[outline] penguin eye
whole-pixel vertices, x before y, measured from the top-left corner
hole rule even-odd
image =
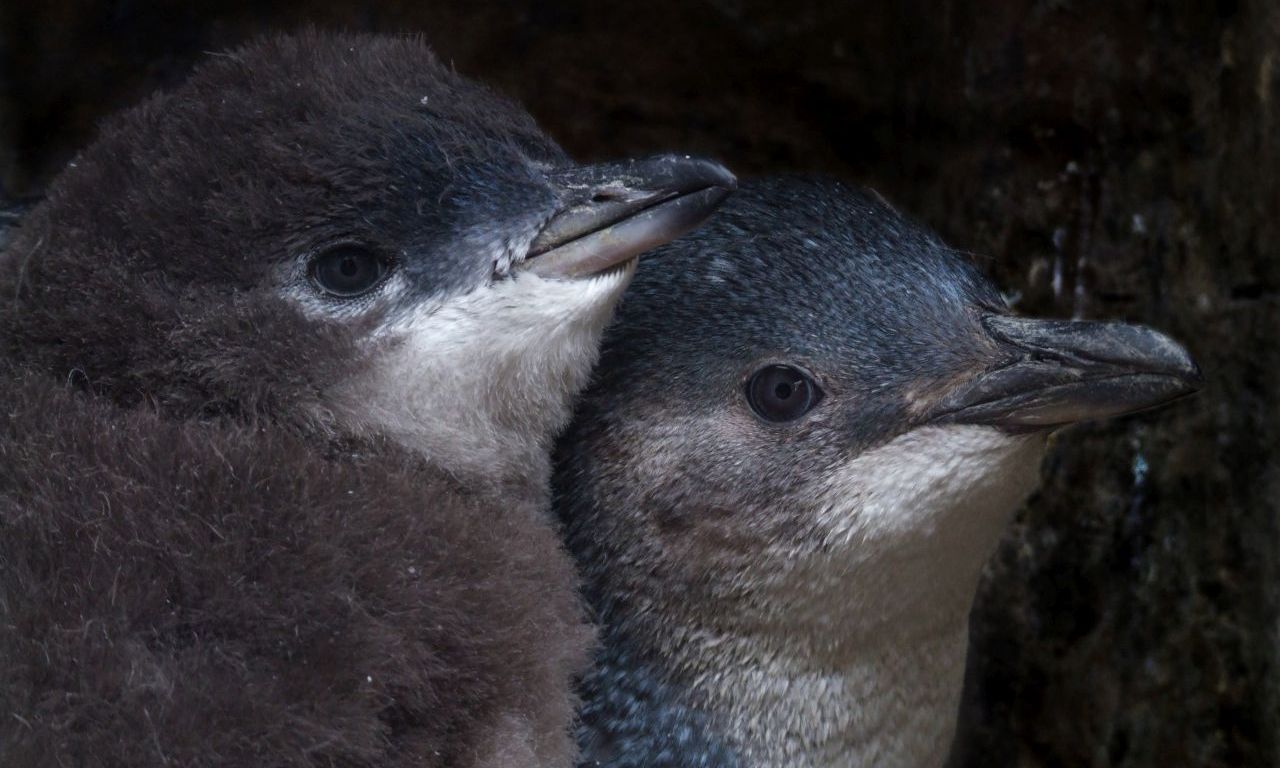
[[[808,374],[793,366],[779,364],[767,366],[753,374],[746,386],[746,393],[749,404],[760,417],[771,422],[788,422],[799,418],[819,403],[823,396],[823,392]]]
[[[313,259],[310,265],[311,279],[320,289],[333,296],[341,298],[352,298],[366,293],[379,284],[390,268],[389,261],[369,249],[353,244],[344,244],[322,252]]]

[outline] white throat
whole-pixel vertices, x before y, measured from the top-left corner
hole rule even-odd
[[[752,579],[748,614],[714,628],[685,625],[671,633],[673,654],[693,697],[714,715],[747,766],[880,766],[914,768],[943,765],[951,745],[964,674],[969,612],[983,567],[1011,515],[1035,486],[1044,440],[1039,436],[1010,436],[986,427],[921,427],[849,462],[812,489],[819,541],[800,550],[793,546],[769,554],[769,570]],[[696,611],[683,617],[697,622]]]
[[[571,280],[552,280],[525,273],[416,310],[380,332],[380,349],[366,374],[345,384],[334,396],[336,417],[353,431],[387,435],[446,470],[476,480],[500,484],[529,479],[545,486],[548,469],[550,443],[570,418],[573,398],[585,386],[598,356],[600,337],[634,271],[634,263],[597,277]]]

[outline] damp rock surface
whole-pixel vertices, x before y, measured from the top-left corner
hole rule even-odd
[[[642,5],[586,2],[428,3],[391,0],[366,9],[325,2],[159,4],[14,0],[0,8],[0,181],[9,197],[34,193],[87,141],[99,117],[180,79],[195,59],[266,31],[304,25],[424,33],[445,59],[524,102],[571,152],[585,160],[677,148],[717,156],[740,172],[817,171],[868,183],[978,259],[1025,314],[1146,322],[1185,342],[1204,370],[1207,383],[1201,395],[1158,412],[1066,431],[1054,439],[1041,490],[1020,514],[991,563],[973,611],[971,659],[954,766],[1270,766],[1280,764],[1280,471],[1275,453],[1280,425],[1280,6],[1260,0],[1113,3],[1100,0],[960,0],[853,3],[657,0]]]

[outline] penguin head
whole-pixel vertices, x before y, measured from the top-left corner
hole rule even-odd
[[[9,296],[0,336],[11,358],[41,367],[125,403],[145,402],[178,416],[230,414],[346,433],[387,432],[415,447],[477,452],[529,434],[545,442],[595,358],[597,338],[632,270],[635,255],[684,231],[706,215],[733,186],[732,176],[714,163],[678,156],[576,167],[521,108],[442,65],[418,39],[310,34],[265,40],[207,61],[183,84],[106,123],[95,143],[72,162],[5,252],[0,287]]]
[[[596,601],[608,610],[630,603],[630,615],[660,614],[657,604],[714,614],[718,626],[772,627],[794,645],[818,636],[853,642],[880,618],[931,614],[941,595],[954,595],[966,611],[979,571],[1008,516],[1033,488],[1046,432],[1060,425],[1148,408],[1193,391],[1199,374],[1183,349],[1156,331],[1124,324],[1028,320],[1012,316],[999,291],[969,260],[874,196],[825,180],[777,179],[750,183],[705,227],[643,266],[606,340],[597,374],[558,450],[556,488],[572,546],[586,566]]]

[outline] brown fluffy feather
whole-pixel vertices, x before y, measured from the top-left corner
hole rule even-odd
[[[543,510],[532,502],[505,505],[470,496],[446,477],[390,445],[366,445],[337,457],[322,457],[304,440],[248,426],[170,421],[141,409],[126,414],[33,376],[6,379],[2,393],[6,417],[0,425],[0,675],[0,764],[7,766],[461,766],[483,763],[485,752],[527,740],[541,758],[569,759],[564,727],[572,715],[563,684],[580,666],[588,636],[570,589],[572,576]],[[489,732],[516,725],[531,735]]]
[[[377,440],[354,441],[326,418],[321,386],[363,365],[359,323],[316,324],[279,296],[270,276],[290,255],[358,228],[366,238],[394,232],[404,217],[379,208],[386,194],[438,150],[456,161],[490,162],[515,145],[525,157],[562,158],[524,112],[442,67],[418,39],[308,35],[265,42],[208,62],[185,85],[111,121],[25,221],[0,261],[0,757],[2,766],[437,766],[566,765],[571,762],[572,676],[584,667],[591,636],[578,604],[572,574],[538,493],[511,495],[459,483],[444,466]],[[542,487],[544,477],[506,487]]]

